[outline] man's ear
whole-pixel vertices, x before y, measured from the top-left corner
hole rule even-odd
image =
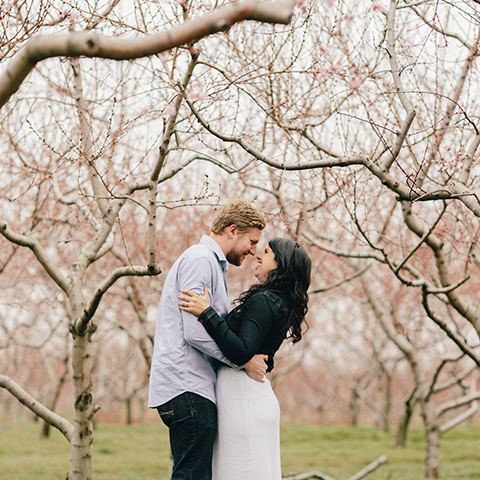
[[[231,226],[226,227],[226,231],[229,239],[233,238],[238,232],[238,228],[235,224],[229,225]]]

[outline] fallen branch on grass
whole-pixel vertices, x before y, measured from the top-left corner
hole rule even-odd
[[[377,469],[388,461],[388,457],[385,455],[383,455],[365,467],[347,480],[360,480]],[[287,477],[283,477],[283,480],[310,480],[314,479],[325,480],[336,480],[331,477],[320,472],[313,471],[305,473]]]

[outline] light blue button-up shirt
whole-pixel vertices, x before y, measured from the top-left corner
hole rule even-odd
[[[231,309],[226,282],[227,263],[224,253],[215,240],[205,234],[199,243],[186,250],[177,260],[167,276],[162,292],[156,326],[153,357],[150,376],[149,407],[154,408],[185,392],[193,392],[216,403],[215,395],[216,373],[211,359],[216,359],[235,368],[239,368],[227,359],[196,317],[190,313],[180,310],[177,299],[181,289],[187,289],[203,296],[205,284],[208,286],[210,305],[223,317]]]

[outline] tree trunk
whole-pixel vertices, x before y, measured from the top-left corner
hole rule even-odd
[[[360,397],[356,390],[353,390],[350,402],[349,411],[352,425],[356,427],[357,425],[358,427],[358,420],[360,407],[359,402],[360,404]]]
[[[42,438],[46,438],[49,437],[50,429],[50,425],[48,422],[44,422],[43,425],[41,435]]]
[[[426,457],[425,474],[426,478],[439,478],[440,458],[440,433],[436,416],[433,405],[429,402],[422,405],[422,413],[424,418],[426,437]]]
[[[74,432],[71,444],[71,453],[69,470],[67,480],[91,480],[92,460],[93,426],[93,413],[94,415],[92,392],[92,368],[91,345],[91,337],[88,332],[83,335],[77,335],[74,337],[73,360],[73,375],[75,406],[74,417]]]
[[[391,392],[391,387],[392,377],[389,372],[385,371],[385,380],[386,378],[384,408],[382,418],[383,416],[383,432],[388,433],[390,430],[390,423],[391,403],[392,405],[391,397],[392,393]]]
[[[131,425],[132,423],[132,399],[133,398],[129,397],[126,399],[127,417],[127,425]]]
[[[65,382],[66,377],[68,373],[68,363],[69,355],[67,355],[64,361],[65,365],[64,371],[57,384],[57,388],[56,388],[54,396],[51,403],[50,410],[55,411],[56,406],[59,399],[62,388]],[[41,436],[45,438],[49,437],[50,427],[50,423],[45,421],[43,425],[42,432]]]
[[[410,397],[405,403],[405,409],[400,421],[396,437],[396,448],[404,448],[406,444],[406,438],[408,430],[410,420],[413,414],[414,407],[417,399],[414,399],[415,390]]]

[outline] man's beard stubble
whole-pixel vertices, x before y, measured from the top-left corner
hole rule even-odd
[[[244,258],[244,253],[240,253],[234,250],[227,253],[226,258],[228,262],[229,263],[235,266],[241,266],[242,263]]]

